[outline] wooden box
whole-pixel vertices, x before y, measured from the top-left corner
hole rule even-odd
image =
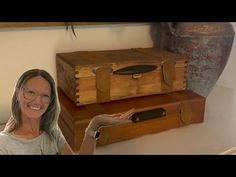
[[[154,133],[191,124],[192,123],[198,123],[203,122],[205,105],[205,98],[191,91],[186,90],[167,94],[160,94],[140,97],[130,98],[129,99],[113,101],[108,103],[93,104],[81,106],[74,105],[68,97],[59,89],[59,97],[61,104],[61,112],[59,120],[59,125],[66,139],[74,151],[79,151],[79,149],[83,139],[85,129],[93,116],[104,113],[109,114],[128,111],[127,110],[135,107],[137,112],[141,112],[158,108],[163,108],[166,112],[165,116],[135,123],[134,122],[108,127],[104,127],[100,129],[101,135],[98,141],[98,145],[102,145],[120,141],[137,137],[147,134]]]
[[[94,103],[99,103],[128,98],[155,94],[172,92],[175,91],[185,90],[186,86],[186,73],[187,61],[186,57],[158,49],[150,48],[138,48],[134,49],[115,50],[105,51],[83,51],[68,53],[58,53],[56,57],[57,81],[58,85],[64,92],[77,106]]]

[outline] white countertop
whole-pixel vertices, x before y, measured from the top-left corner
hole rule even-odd
[[[192,124],[181,128],[177,128],[154,134],[145,135],[141,137],[134,139],[124,141],[107,145],[97,147],[96,154],[218,154],[236,145],[236,111],[235,102],[236,94],[234,90],[222,86],[216,85],[210,94],[207,98],[206,102],[204,122],[197,124]]]

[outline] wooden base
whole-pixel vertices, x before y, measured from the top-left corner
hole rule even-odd
[[[166,130],[188,125],[192,123],[198,123],[203,122],[205,106],[205,98],[196,94],[196,93],[187,90],[183,91],[166,94],[141,97],[109,102],[108,103],[94,104],[83,106],[75,106],[71,100],[67,98],[59,88],[58,93],[61,105],[61,112],[59,120],[59,125],[65,137],[72,148],[76,153],[79,149],[83,139],[85,130],[93,116],[104,113],[109,114],[128,111],[127,110],[135,107],[137,113],[158,108],[162,108],[166,110],[166,116],[136,123],[130,123],[108,127],[101,128],[101,135],[97,145],[103,145],[137,137],[147,134],[160,132]]]

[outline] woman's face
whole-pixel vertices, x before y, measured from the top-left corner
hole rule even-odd
[[[18,92],[17,100],[18,100],[22,114],[23,117],[38,119],[44,114],[48,107],[50,103],[51,97],[51,89],[49,84],[47,80],[40,76],[38,76],[30,79],[26,82],[24,86],[22,86]]]

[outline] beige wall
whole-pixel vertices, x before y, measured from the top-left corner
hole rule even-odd
[[[66,31],[65,27],[24,28],[6,29],[0,29],[0,123],[6,121],[10,115],[10,110],[11,98],[15,82],[16,82],[18,77],[25,71],[32,68],[41,68],[47,70],[56,80],[55,54],[58,52],[70,52],[80,50],[96,50],[117,49],[121,49],[139,47],[153,47],[153,42],[150,35],[150,26],[147,22],[141,24],[125,24],[101,26],[84,26],[76,27],[76,31],[78,38],[73,37],[71,31]]]
[[[4,122],[10,117],[10,110],[11,98],[15,82],[16,82],[18,77],[25,71],[32,68],[41,68],[50,72],[56,80],[55,55],[58,52],[70,52],[78,50],[96,50],[117,49],[121,49],[139,47],[153,47],[153,41],[150,34],[150,24],[146,23],[140,24],[113,25],[103,26],[81,26],[76,28],[76,31],[78,38],[74,38],[71,32],[66,31],[63,27],[32,28],[0,29],[0,123]],[[236,62],[236,42],[234,42],[230,57],[224,71],[217,83],[219,84],[236,90],[236,68],[235,70]],[[236,23],[232,23],[235,30],[236,32]]]
[[[217,83],[217,84],[222,85],[226,87],[231,88],[235,90],[236,90],[236,34],[235,36],[232,48],[231,53],[225,68],[220,77]],[[233,22],[232,24],[234,28],[235,34],[236,32],[236,22]]]

